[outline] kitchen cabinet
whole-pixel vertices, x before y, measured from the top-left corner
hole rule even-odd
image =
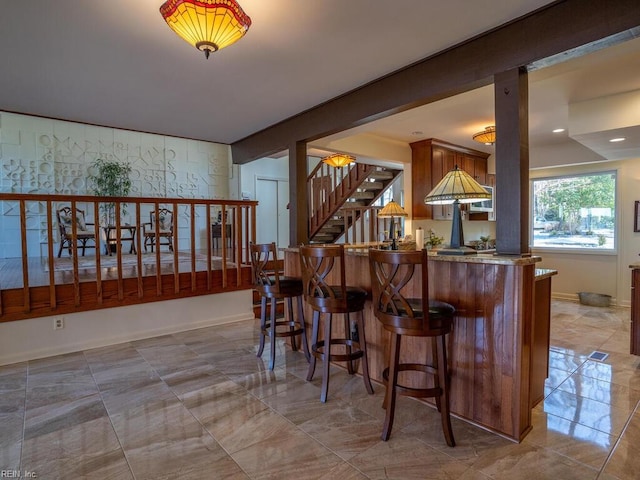
[[[531,356],[530,389],[530,406],[532,408],[544,399],[545,389],[545,381],[549,375],[550,322],[551,314],[551,277],[557,274],[557,270],[543,269],[536,269],[534,287],[534,309],[532,333]]]
[[[436,139],[428,139],[410,144],[412,151],[412,210],[414,219],[424,219],[447,220],[452,219],[453,209],[452,205],[424,205],[424,198],[446,174],[457,165],[468,173],[482,185],[487,183],[487,159],[489,154]]]
[[[629,267],[632,268],[631,299],[631,315],[630,338],[630,353],[634,355],[640,355],[640,264],[634,264]]]

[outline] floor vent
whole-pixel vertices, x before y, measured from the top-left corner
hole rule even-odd
[[[588,357],[588,359],[596,361],[603,362],[609,355],[610,354],[598,351],[593,351]]]

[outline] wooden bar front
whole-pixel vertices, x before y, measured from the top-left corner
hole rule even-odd
[[[429,290],[431,298],[451,303],[456,309],[453,334],[449,342],[449,353],[451,380],[451,410],[455,415],[517,441],[521,441],[531,428],[531,406],[530,379],[532,368],[532,343],[533,339],[535,262],[540,261],[539,257],[520,258],[487,256],[434,256],[429,256]],[[372,379],[382,383],[381,373],[385,366],[386,351],[389,347],[389,335],[374,316],[369,300],[364,313],[370,372]],[[367,249],[348,249],[346,255],[346,272],[347,284],[371,290]],[[426,338],[404,337],[402,347],[402,360],[425,359],[431,344]],[[292,276],[301,276],[297,248],[285,249],[285,274]],[[310,309],[306,311],[307,322],[311,319]],[[336,322],[338,329],[342,322]]]

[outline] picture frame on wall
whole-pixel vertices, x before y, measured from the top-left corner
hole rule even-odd
[[[635,201],[634,214],[634,232],[640,232],[640,201]]]

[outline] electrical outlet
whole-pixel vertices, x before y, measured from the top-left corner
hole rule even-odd
[[[63,329],[64,327],[64,317],[62,316],[57,316],[53,318],[53,328],[54,330]]]

